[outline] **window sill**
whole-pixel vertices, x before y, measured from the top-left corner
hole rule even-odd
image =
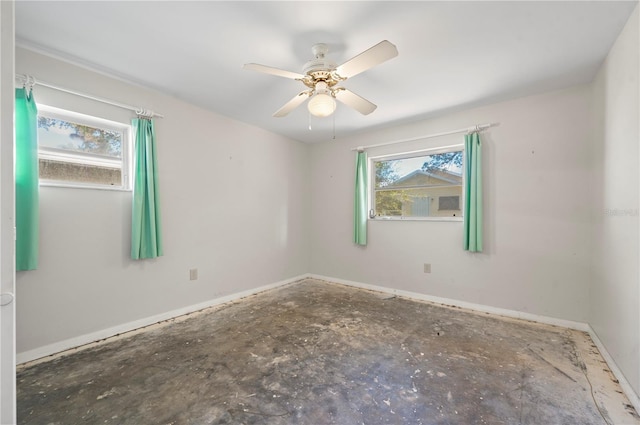
[[[459,217],[454,217],[377,217],[367,219],[370,221],[412,221],[435,222],[463,222],[463,217]]]
[[[107,191],[132,192],[132,189],[123,188],[123,187],[101,185],[79,184],[48,181],[40,181],[39,184],[40,187],[54,187],[76,189],[104,190]]]

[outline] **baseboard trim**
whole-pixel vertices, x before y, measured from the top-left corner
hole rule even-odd
[[[312,274],[309,277],[317,279],[385,293],[417,300],[431,302],[444,305],[458,307],[480,312],[541,323],[572,329],[588,332],[590,328],[587,323],[578,322],[512,310],[446,298],[408,291],[399,290],[391,288],[325,276]]]
[[[81,349],[108,338],[134,331],[169,320],[205,309],[234,301],[269,290],[297,282],[309,277],[307,273],[292,278],[210,300],[130,322],[71,338],[16,354],[16,364],[21,365],[30,362],[45,360],[63,354],[68,351]]]
[[[613,374],[618,381],[623,391],[637,412],[640,412],[640,398],[622,372],[602,342],[593,328],[589,325],[588,333]]]

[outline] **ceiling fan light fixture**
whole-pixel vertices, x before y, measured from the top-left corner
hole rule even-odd
[[[309,113],[317,117],[327,117],[333,114],[336,108],[336,99],[364,115],[368,115],[376,109],[376,105],[345,88],[338,85],[347,79],[361,73],[398,55],[397,48],[386,39],[357,55],[338,66],[326,56],[328,45],[321,43],[316,44],[311,48],[315,58],[305,64],[302,74],[253,63],[244,64],[243,68],[300,81],[309,89],[299,93],[272,115],[275,117],[284,117],[308,98],[307,106]]]
[[[308,105],[308,109],[311,114],[317,117],[326,117],[332,115],[336,108],[336,103],[332,96],[325,93],[317,93],[309,100]]]

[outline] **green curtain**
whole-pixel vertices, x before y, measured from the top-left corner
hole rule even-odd
[[[133,195],[131,259],[155,258],[163,255],[163,249],[160,214],[159,193],[154,122],[149,119],[137,118],[132,120],[135,138],[134,186]]]
[[[464,250],[475,252],[481,252],[483,248],[483,204],[482,181],[482,154],[480,137],[478,133],[474,133],[465,135],[465,181],[466,185],[465,198],[464,225]]]
[[[354,226],[354,242],[359,245],[367,245],[367,159],[366,152],[358,152],[356,164],[355,193]]]
[[[15,89],[15,181],[16,271],[35,270],[38,264],[39,227],[39,183],[37,125],[37,109],[32,90],[24,88]]]

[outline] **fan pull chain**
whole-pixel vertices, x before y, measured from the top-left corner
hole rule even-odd
[[[308,118],[308,127],[309,131],[312,131],[311,118],[311,114],[309,111]]]
[[[336,139],[335,132],[335,112],[332,116],[333,120],[332,137],[333,135],[332,139],[334,140]]]

